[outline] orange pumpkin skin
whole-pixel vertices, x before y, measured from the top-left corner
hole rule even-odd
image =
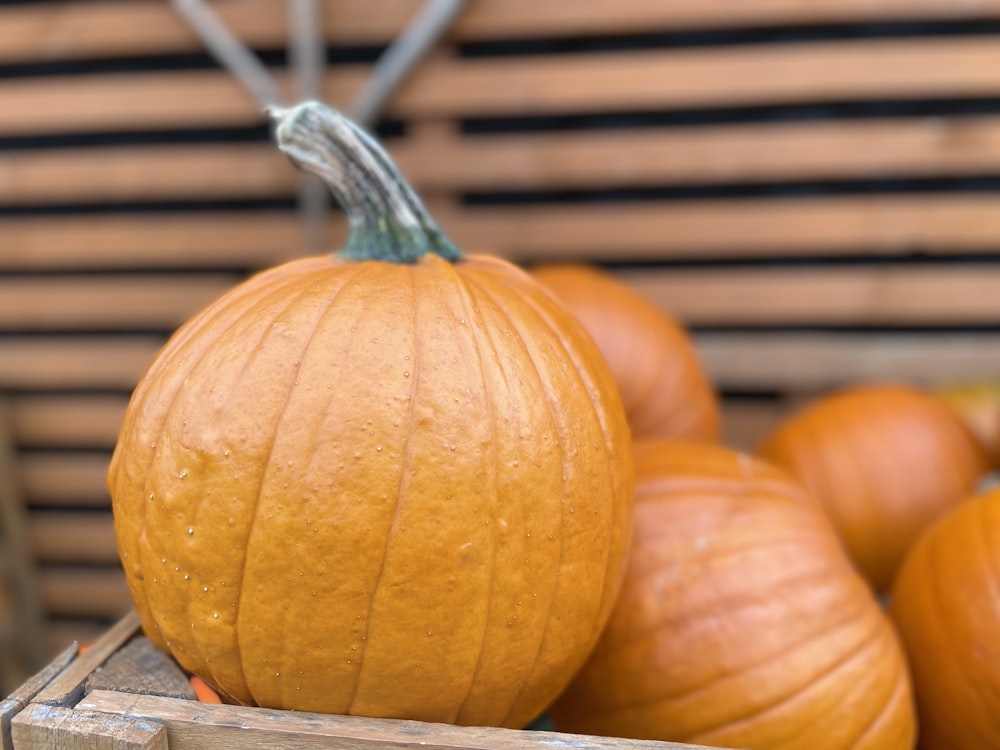
[[[870,384],[821,397],[787,419],[763,440],[756,453],[797,477],[826,510],[859,570],[879,593],[887,591],[902,559],[919,534],[941,515],[969,495],[988,470],[988,460],[976,441],[947,407],[930,394],[904,385]]]
[[[919,539],[904,561],[891,592],[890,610],[910,662],[920,730],[919,747],[925,750],[967,750],[1000,747],[1000,609],[998,563],[1000,544],[1000,488],[979,495],[951,510]]]
[[[936,391],[936,395],[952,408],[987,453],[992,469],[1000,468],[1000,382],[981,382],[961,383],[943,387]]]
[[[623,574],[631,523],[633,480],[627,423],[612,378],[589,337],[527,273],[495,257],[469,256],[451,263],[430,252],[412,264],[323,256],[295,260],[250,278],[191,319],[168,342],[133,392],[108,475],[121,562],[144,631],[187,669],[238,701],[277,708],[476,724],[523,726],[544,709],[582,664],[608,617]]]
[[[635,528],[625,583],[608,625],[589,660],[551,711],[559,730],[747,748],[872,748],[908,750],[914,745],[914,716],[906,666],[892,626],[862,579],[854,571],[824,514],[789,477],[764,463],[720,446],[637,440]]]
[[[633,434],[636,438],[718,440],[720,435],[720,410],[717,396],[703,368],[688,334],[682,326],[636,291],[606,272],[583,264],[568,263],[537,266],[532,272],[580,321],[594,339],[609,365],[618,385]]]

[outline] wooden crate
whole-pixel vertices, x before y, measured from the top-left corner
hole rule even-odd
[[[325,747],[358,750],[378,750],[385,747],[419,750],[546,750],[569,747],[578,750],[698,750],[696,745],[565,734],[550,731],[514,730],[319,714],[197,702],[186,676],[175,663],[140,634],[137,617],[129,613],[81,655],[73,643],[49,665],[0,704],[0,750],[36,750],[44,747],[128,750],[190,750],[209,748],[249,750],[279,747],[289,750]]]
[[[687,324],[724,403],[726,441],[746,448],[793,405],[827,389],[862,379],[902,379],[925,384],[1000,374],[1000,0],[614,0],[476,0],[391,101],[380,129],[387,147],[449,233],[462,247],[492,251],[528,265],[549,260],[586,260],[609,268]],[[214,64],[180,16],[163,0],[36,1],[0,7],[0,389],[10,399],[18,466],[53,651],[102,632],[130,606],[114,543],[104,475],[123,410],[137,379],[170,332],[198,308],[254,270],[301,254],[307,243],[295,202],[298,176],[269,143],[260,109],[232,77]],[[381,50],[404,28],[423,0],[323,0],[323,30],[329,54],[323,94],[335,106],[351,102]],[[212,4],[235,33],[264,57],[288,92],[286,4],[265,0],[219,0]],[[344,235],[336,215],[328,226],[331,245]]]

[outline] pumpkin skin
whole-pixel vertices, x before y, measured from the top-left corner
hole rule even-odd
[[[905,661],[890,622],[846,556],[827,518],[796,482],[766,463],[717,445],[664,441],[635,441],[636,483],[635,528],[626,579],[608,626],[587,663],[551,711],[559,730],[753,749],[912,748],[915,729],[911,694]]]
[[[956,383],[939,389],[934,393],[951,407],[981,445],[989,457],[991,469],[1000,469],[1000,382],[983,381],[985,382]]]
[[[1000,608],[997,551],[1000,547],[1000,488],[977,496],[950,511],[919,539],[904,561],[890,597],[890,614],[895,622],[910,663],[920,729],[919,747],[925,750],[967,750],[1000,747]]]
[[[720,438],[720,410],[716,393],[703,368],[688,334],[681,325],[639,293],[610,274],[595,267],[577,263],[537,265],[532,272],[579,320],[594,339],[609,365],[618,385],[634,438],[690,439],[714,441]]]
[[[947,406],[931,394],[909,386],[892,384],[866,384],[820,397],[783,421],[760,444],[756,453],[797,477],[826,510],[856,565],[877,592],[887,591],[906,552],[921,532],[953,506],[969,496],[990,467],[984,452]]]
[[[185,323],[166,344],[133,392],[108,474],[121,561],[143,630],[183,666],[238,702],[277,708],[458,723],[524,726],[546,707],[583,662],[607,619],[622,577],[631,523],[633,480],[627,423],[612,378],[585,331],[527,273],[495,257],[471,255],[451,262],[429,252],[411,262],[358,260],[340,255],[297,259],[250,278]]]

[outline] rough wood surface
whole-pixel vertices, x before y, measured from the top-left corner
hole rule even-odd
[[[144,636],[139,635],[133,638],[109,658],[105,663],[87,678],[84,687],[85,695],[97,689],[192,700],[198,698],[188,678],[173,659]]]
[[[168,750],[166,730],[156,722],[85,711],[59,706],[33,704],[13,718],[11,732],[15,750],[52,750],[58,748],[85,748],[89,750]]]
[[[35,697],[34,702],[51,706],[73,706],[83,693],[83,687],[87,678],[113,654],[139,631],[139,622],[135,611],[131,611],[106,632],[104,636],[76,658],[54,679],[47,684]]]
[[[564,734],[553,732],[458,726],[407,721],[384,720],[200,703],[189,701],[95,690],[79,703],[80,709],[160,722],[167,728],[171,750],[185,750],[208,747],[224,750],[249,750],[253,748],[278,747],[288,750],[327,748],[338,750],[378,750],[388,747],[405,750],[697,750],[695,745]]]
[[[10,731],[11,720],[27,706],[52,680],[56,678],[77,655],[78,645],[75,642],[60,652],[53,660],[26,681],[0,702],[0,750],[13,750],[13,746]]]

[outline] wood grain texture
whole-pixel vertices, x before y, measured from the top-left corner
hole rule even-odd
[[[279,747],[289,750],[324,747],[342,750],[373,750],[387,746],[417,750],[540,750],[552,748],[573,748],[577,750],[697,750],[698,746],[677,743],[631,740],[487,727],[461,727],[452,725],[284,711],[239,706],[202,704],[196,702],[95,690],[78,704],[79,709],[160,722],[167,728],[172,750],[207,747],[231,750],[259,747]]]
[[[16,750],[49,750],[53,748],[71,748],[84,747],[90,750],[168,750],[167,734],[163,727],[154,722],[79,710],[67,707],[38,704],[33,704],[12,719],[12,738]]]
[[[510,37],[544,37],[634,33],[657,29],[686,29],[718,26],[741,27],[860,22],[884,20],[921,20],[989,18],[1000,14],[998,0],[971,0],[959,3],[946,0],[811,0],[764,0],[734,4],[725,0],[683,0],[666,4],[655,0],[633,0],[621,6],[600,0],[551,0],[543,4],[527,0],[479,0],[460,15],[449,37],[458,41]],[[200,40],[167,4],[153,0],[102,0],[83,4],[68,2],[5,8],[0,16],[0,61],[45,60],[190,52],[201,49]],[[420,8],[420,0],[326,0],[321,3],[324,36],[332,43],[359,42],[384,43],[398,34]],[[288,15],[282,5],[268,0],[217,0],[211,5],[236,36],[252,47],[274,48],[284,44],[289,34]]]
[[[138,634],[117,651],[99,668],[87,678],[84,688],[85,695],[96,690],[114,690],[122,692],[190,700],[196,700],[197,696],[187,676],[170,656],[144,636]]]
[[[72,643],[56,654],[53,660],[23,683],[0,702],[0,750],[14,750],[10,730],[10,724],[13,717],[22,711],[52,680],[56,678],[77,655],[78,647],[76,643]]]

